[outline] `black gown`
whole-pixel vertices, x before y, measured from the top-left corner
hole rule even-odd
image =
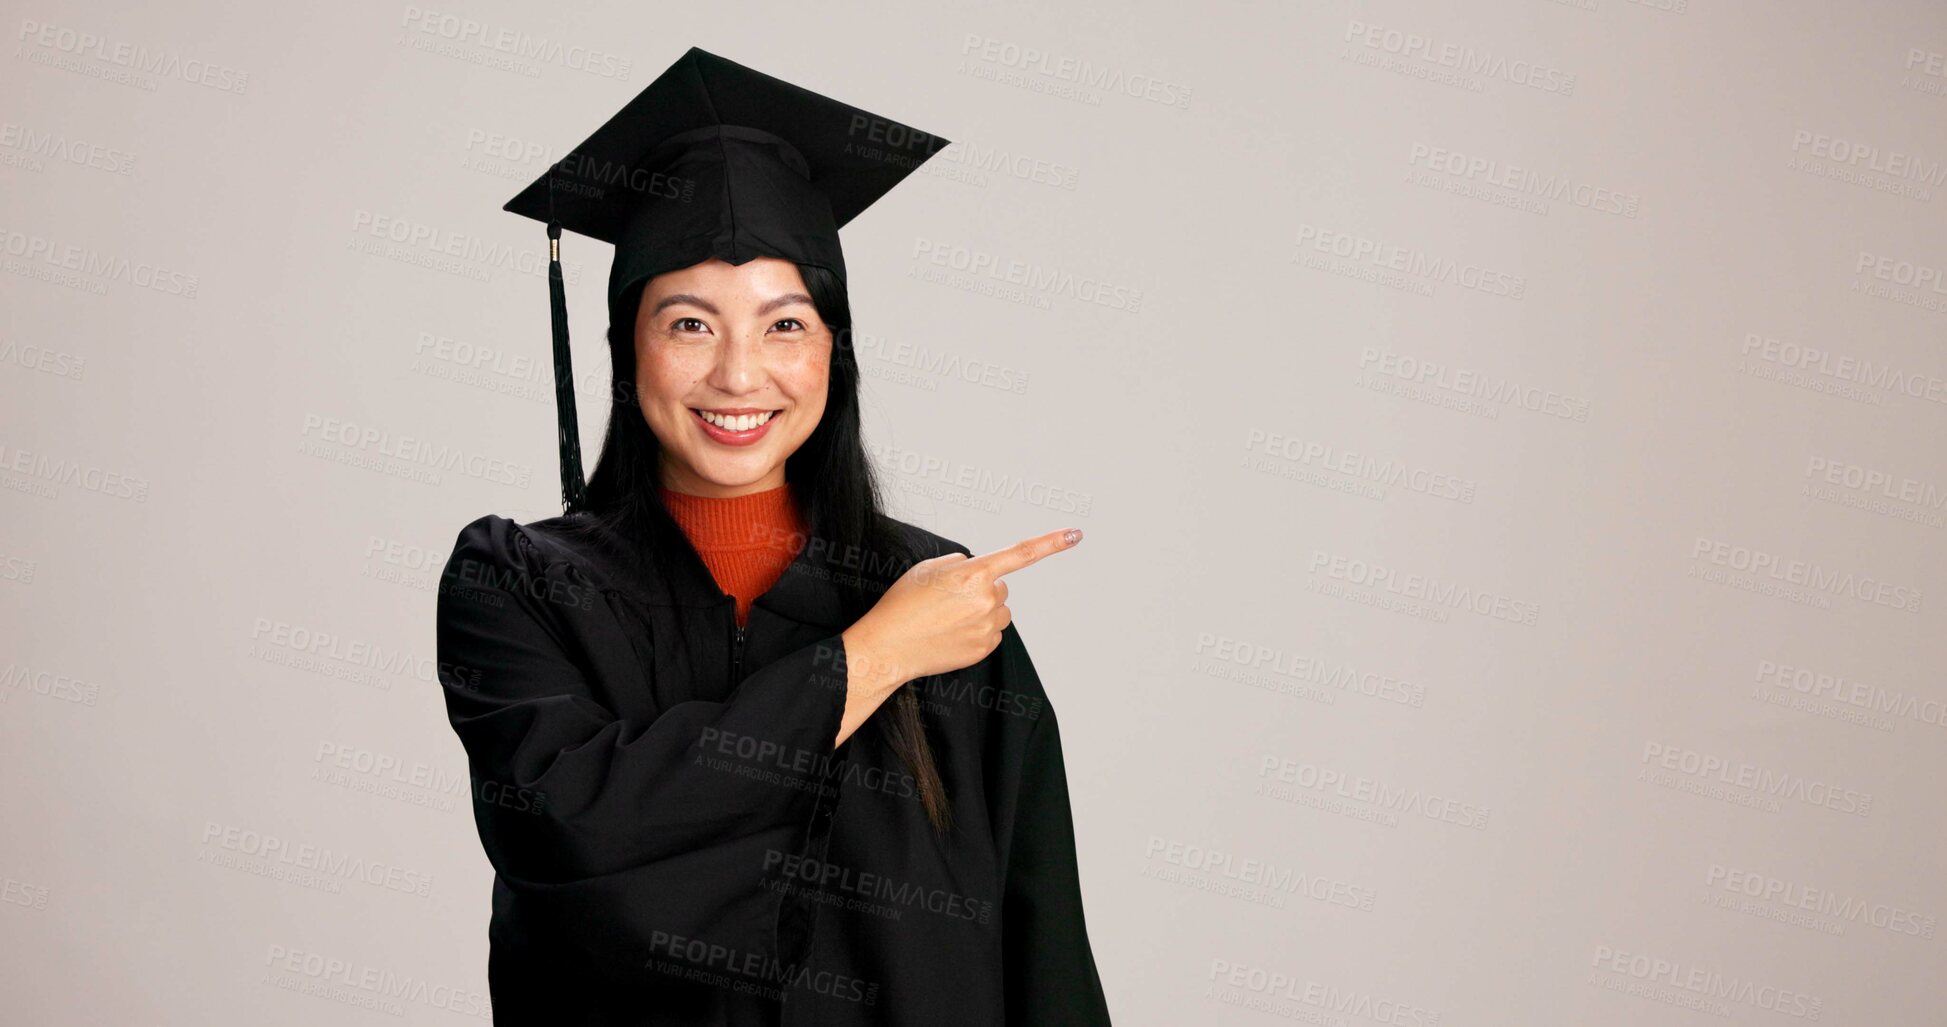
[[[496,1025],[1084,1025],[1111,1022],[1086,931],[1058,723],[1016,627],[1009,625],[997,650],[970,669],[913,681],[954,820],[948,838],[935,835],[908,770],[869,720],[833,752],[845,700],[844,621],[830,577],[803,549],[771,590],[755,600],[745,627],[693,548],[667,573],[648,572],[610,537],[566,537],[564,516],[523,525],[489,514],[463,527],[440,581],[436,654],[450,722],[468,754],[478,832],[494,871],[488,976]],[[922,558],[969,549],[903,521]]]

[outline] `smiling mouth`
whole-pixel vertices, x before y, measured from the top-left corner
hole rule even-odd
[[[765,425],[782,410],[775,410],[729,414],[725,414],[697,408],[690,408],[691,412],[707,424],[727,432],[744,432],[754,430]]]

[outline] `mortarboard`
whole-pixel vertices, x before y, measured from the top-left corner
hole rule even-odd
[[[633,314],[618,304],[652,276],[716,257],[739,265],[761,254],[824,267],[844,281],[845,271],[837,231],[950,141],[829,98],[693,47],[596,131],[504,206],[505,210],[546,223],[550,244],[549,277],[564,513],[585,505],[559,245],[562,228],[615,245],[607,293],[612,326],[633,326]]]

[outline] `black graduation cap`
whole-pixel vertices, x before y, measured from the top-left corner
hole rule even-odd
[[[549,273],[564,512],[574,512],[585,504],[558,239],[563,228],[615,245],[607,295],[612,325],[632,327],[635,312],[619,308],[632,289],[657,274],[717,257],[736,265],[762,254],[827,268],[843,281],[845,273],[837,231],[950,141],[826,97],[693,47],[601,127],[504,206],[505,210],[546,223],[550,244]]]

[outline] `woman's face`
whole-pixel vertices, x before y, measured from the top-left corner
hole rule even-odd
[[[794,263],[774,257],[758,257],[736,266],[716,258],[651,278],[643,290],[635,327],[636,383],[644,416],[663,446],[662,473],[664,487],[693,495],[732,497],[784,485],[786,459],[810,436],[824,412],[833,339],[817,313]]]

